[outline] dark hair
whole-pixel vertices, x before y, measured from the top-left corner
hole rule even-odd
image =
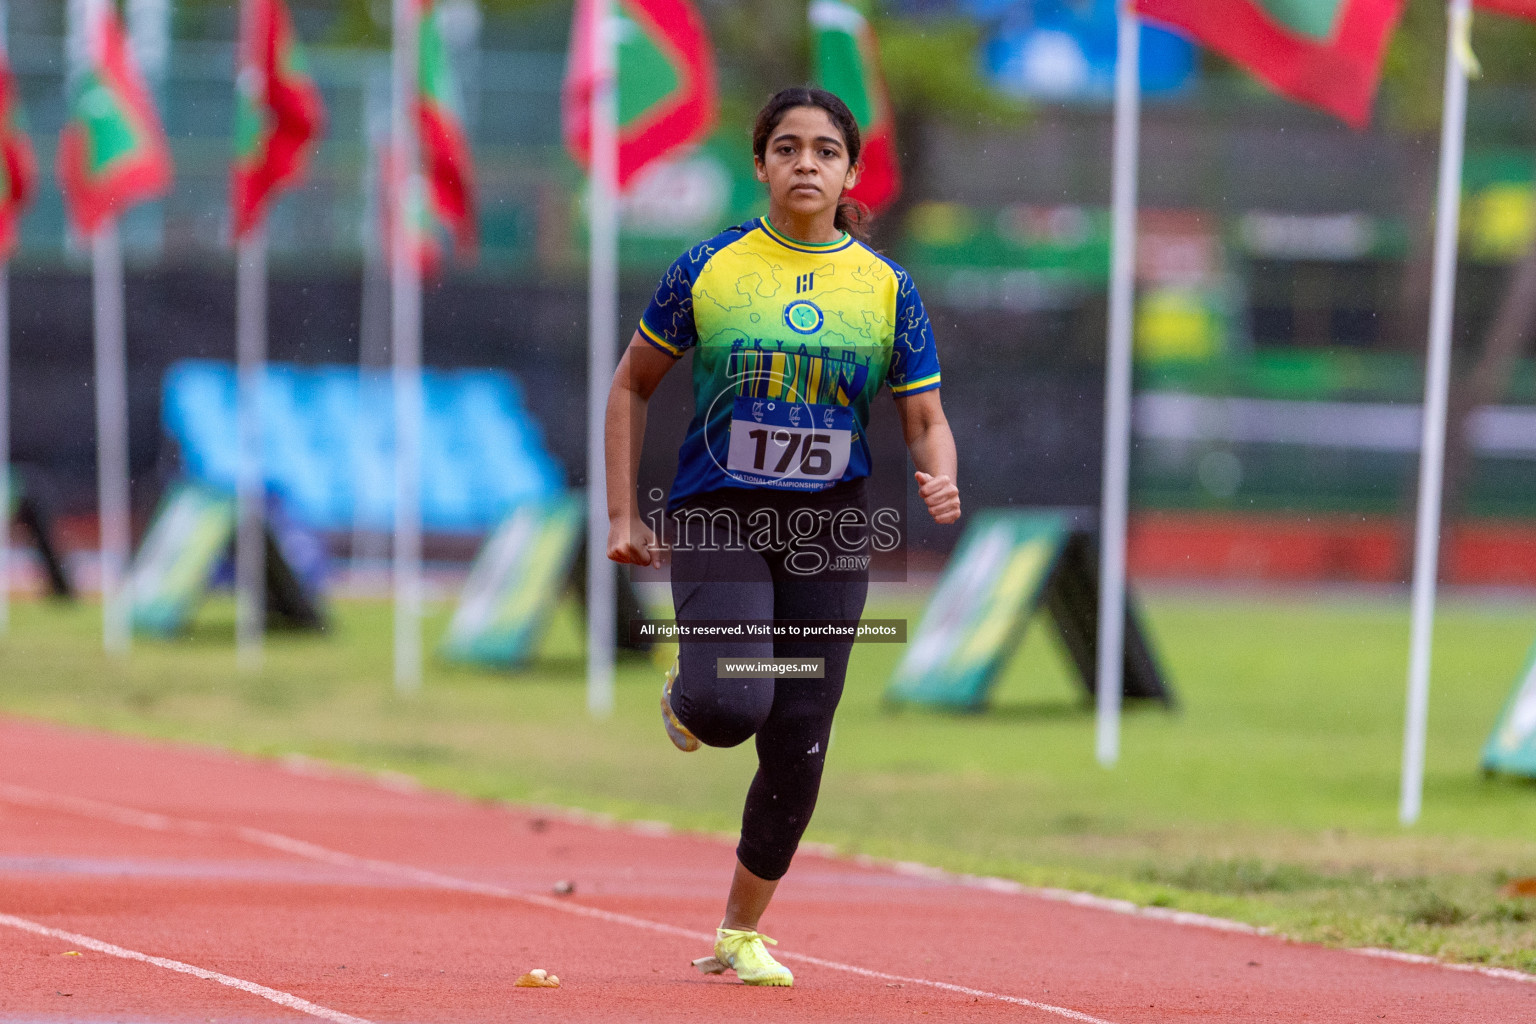
[[[850,159],[850,167],[859,163],[862,143],[857,121],[845,103],[833,93],[814,87],[791,87],[780,90],[770,98],[757,115],[752,134],[753,155],[758,160],[765,160],[768,138],[789,110],[800,107],[814,107],[824,110],[843,137]],[[863,241],[867,241],[867,226],[871,213],[863,204],[845,195],[839,198],[833,226]]]

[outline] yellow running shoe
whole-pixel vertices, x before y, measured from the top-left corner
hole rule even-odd
[[[680,656],[667,671],[660,702],[664,727],[668,736],[677,748],[685,752],[696,751],[701,745],[700,741],[682,724],[671,707],[670,696],[673,685],[680,671]]]
[[[745,985],[788,987],[793,985],[793,973],[775,960],[765,947],[765,943],[778,945],[774,939],[755,931],[719,927],[714,955],[693,961],[693,965],[706,974],[719,974],[732,968]]]

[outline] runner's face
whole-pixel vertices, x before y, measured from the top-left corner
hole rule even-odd
[[[802,218],[834,215],[838,200],[844,190],[851,187],[856,179],[856,168],[852,167],[842,134],[825,111],[818,107],[795,107],[787,111],[769,136],[764,156],[755,162],[757,179],[769,185],[771,206]]]

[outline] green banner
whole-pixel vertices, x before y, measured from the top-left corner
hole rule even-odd
[[[1488,772],[1500,771],[1520,775],[1536,777],[1536,648],[1533,648],[1514,692],[1506,705],[1492,734],[1485,745],[1482,756],[1482,769]]]
[[[180,633],[191,619],[221,558],[226,554],[233,540],[236,525],[235,496],[200,484],[185,482],[174,485],[163,499],[151,527],[134,560],[129,581],[132,598],[132,623],[135,631],[164,636]]]
[[[951,559],[921,621],[907,653],[885,695],[889,701],[932,705],[959,710],[979,710],[984,704],[999,671],[1021,638],[1024,624],[1037,605],[1071,531],[1065,515],[990,511],[979,514]]]
[[[535,654],[547,620],[564,591],[584,533],[585,507],[583,495],[572,494],[550,501],[521,504],[499,526],[478,555],[443,644],[442,653],[450,659],[509,668],[529,661]]]

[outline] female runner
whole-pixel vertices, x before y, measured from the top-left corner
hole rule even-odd
[[[866,601],[870,536],[865,480],[872,468],[865,431],[870,402],[884,383],[891,389],[924,503],[937,523],[954,523],[960,514],[954,441],[941,407],[939,366],[930,322],[908,273],[863,243],[858,204],[843,197],[859,175],[860,138],[857,123],[842,100],[820,89],[790,88],[775,94],[757,116],[752,138],[756,177],[769,188],[769,214],[701,242],[673,262],[615,371],[605,421],[610,560],[647,566],[669,554],[676,620],[681,626],[748,622],[857,623]],[[804,833],[816,801],[835,708],[841,696],[852,640],[840,636],[798,641],[738,637],[730,639],[684,639],[662,690],[662,724],[680,750],[736,745],[755,735],[759,767],[746,799],[735,871],[712,956],[694,962],[708,974],[732,969],[745,984],[790,986],[793,975],[769,954],[757,926]],[[663,376],[692,348],[695,412],[683,443],[666,511],[672,526],[665,547],[637,512],[636,483],[648,401]],[[775,657],[822,661],[821,679],[717,674],[717,659]]]

